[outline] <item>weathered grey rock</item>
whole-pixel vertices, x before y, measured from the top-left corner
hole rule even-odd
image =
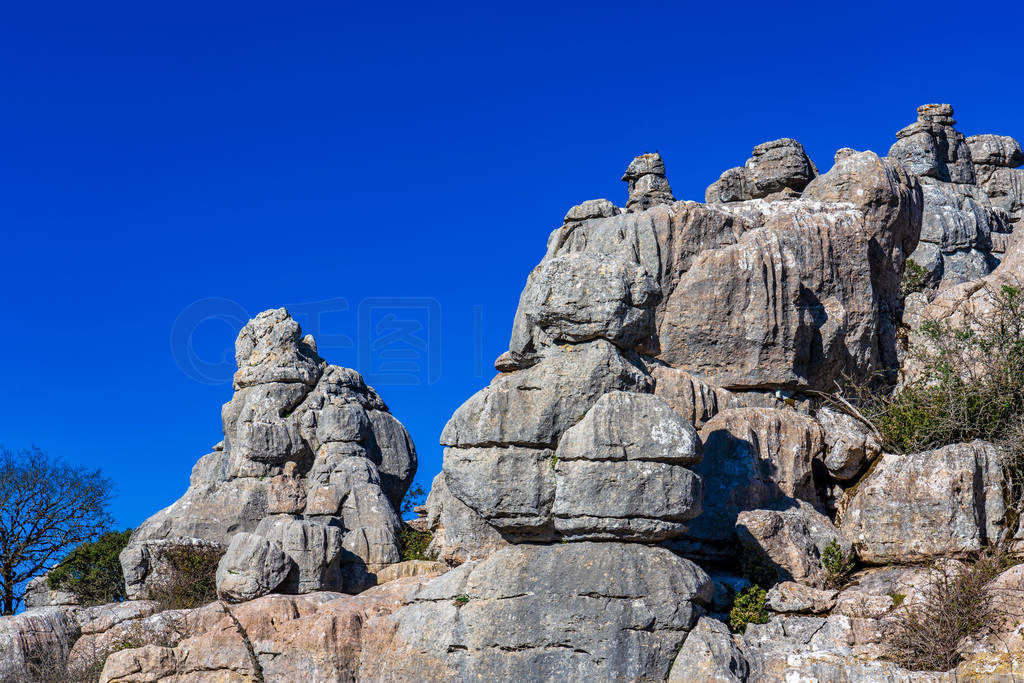
[[[280,584],[281,592],[301,594],[327,589],[341,589],[343,585],[341,574],[342,532],[339,528],[310,520],[282,515],[264,518],[253,533],[277,546],[294,562],[294,567]]]
[[[800,192],[818,173],[799,142],[789,137],[763,143],[754,147],[751,158],[746,162],[747,180],[751,198],[765,197],[787,188]]]
[[[859,483],[846,503],[841,505],[842,513],[838,525],[842,533],[855,547],[859,558],[866,563],[917,562],[945,556],[950,557],[965,556],[998,539],[1005,520],[1000,453],[990,444],[977,441],[909,455],[885,454],[867,477]]]
[[[654,306],[660,298],[660,290],[647,272],[636,265],[600,254],[571,253],[544,260],[530,275],[520,300],[520,310],[524,312],[526,323],[532,328],[534,343],[546,346],[564,342],[578,343],[598,339],[606,339],[626,348],[632,348],[647,343],[654,330]]]
[[[695,627],[691,630],[675,658],[668,677],[668,683],[692,683],[696,682],[717,683],[742,683],[748,680],[749,666],[729,629],[724,623],[708,617],[701,617]]]
[[[433,535],[427,551],[441,561],[453,564],[460,564],[469,561],[482,559],[508,543],[494,527],[490,526],[484,518],[448,491],[445,472],[441,471],[434,479],[426,502],[428,527]]]
[[[555,476],[552,450],[512,446],[494,446],[483,448],[445,448],[443,467],[449,492],[478,513],[492,526],[504,534],[517,539],[551,540],[554,536],[551,526],[551,510],[555,493]]]
[[[691,424],[677,414],[665,400],[654,395],[619,391],[613,391],[602,396],[578,423],[565,432],[559,442],[557,452],[559,462],[579,460],[602,461],[651,461],[688,466],[697,465],[702,460],[702,446],[699,435]]]
[[[824,586],[828,577],[820,559],[825,548],[832,540],[838,541],[845,552],[849,552],[850,544],[845,541],[829,519],[806,503],[796,501],[790,507],[783,509],[746,511],[739,513],[736,525],[738,537],[746,552],[750,553],[765,565],[774,567],[780,581],[793,581],[820,588]]]
[[[700,478],[685,467],[700,461],[700,444],[695,430],[659,398],[646,394],[611,392],[601,397],[578,423],[563,434],[557,450],[516,446],[446,449],[444,465],[447,486],[452,494],[510,540],[552,540],[558,534],[570,540],[602,539],[659,541],[685,532],[684,522],[700,513]]]
[[[388,412],[385,404],[356,371],[329,365],[317,355],[315,343],[282,308],[259,314],[244,327],[236,343],[236,393],[222,409],[224,439],[219,449],[201,459],[193,469],[190,485],[184,496],[137,527],[121,558],[131,598],[145,597],[154,567],[150,546],[198,543],[224,550],[236,532],[254,532],[262,520],[274,515],[305,515],[341,534],[347,551],[344,572],[351,587],[372,581],[373,570],[398,559],[397,539],[400,522],[395,511],[416,472],[416,452],[405,428]],[[341,579],[333,576],[328,584],[303,583],[303,591],[341,587]]]
[[[945,182],[974,184],[975,179],[971,150],[963,136],[953,128],[953,107],[947,104],[929,104],[918,107],[918,120],[896,133],[898,140],[890,149],[887,156],[919,176],[932,177]]]
[[[564,223],[570,223],[597,218],[603,218],[618,215],[622,211],[610,201],[602,198],[602,199],[587,200],[578,205],[574,206],[568,211],[563,220]]]
[[[648,393],[653,383],[638,361],[632,361],[608,341],[599,340],[588,343],[547,349],[539,364],[521,371],[499,375],[485,388],[475,394],[457,410],[442,432],[441,441],[443,445],[455,447],[487,446],[501,444],[543,448],[554,446],[563,432],[582,417],[598,398],[609,391],[620,390]]]
[[[694,470],[704,479],[704,513],[691,522],[687,537],[695,541],[725,543],[732,542],[737,516],[742,511],[763,508],[790,498],[798,498],[815,505],[821,505],[813,479],[812,462],[824,455],[824,442],[820,426],[812,419],[790,410],[740,408],[721,412],[705,424],[700,433],[704,441],[704,459]]]
[[[784,613],[813,613],[818,614],[827,612],[835,606],[838,590],[823,590],[793,582],[781,582],[767,591],[767,606],[775,612]]]
[[[23,600],[26,609],[51,606],[71,606],[80,604],[77,597],[74,593],[57,589],[51,589],[47,582],[47,575],[31,579],[26,585]]]
[[[822,428],[826,447],[826,452],[823,461],[832,476],[841,481],[847,481],[853,478],[882,453],[882,448],[874,432],[860,420],[848,414],[828,406],[823,406],[815,416]]]
[[[687,468],[701,461],[701,445],[696,431],[663,400],[653,395],[611,391],[602,397],[582,420],[563,434],[555,455],[554,469],[556,485],[553,508],[555,530],[570,540],[593,539],[659,541],[685,532],[684,522],[700,514],[702,493],[700,478]]]
[[[994,209],[1005,211],[1008,224],[1002,231],[1006,232],[1012,228],[1019,227],[1024,219],[1024,169],[1013,169],[1001,167],[978,166],[978,185],[988,196]]]
[[[719,179],[707,189],[705,199],[708,204],[762,198],[792,190],[796,197],[817,174],[817,170],[798,141],[788,138],[758,144],[743,168],[728,169]]]
[[[980,280],[995,269],[998,265],[998,261],[989,252],[973,249],[957,251],[943,255],[943,277],[939,288],[944,288],[958,284]]]
[[[925,271],[925,286],[932,289],[936,288],[943,279],[944,271],[944,255],[937,244],[926,242],[920,242],[915,250],[908,258]]]
[[[855,623],[849,617],[836,615],[825,618],[787,615],[774,617],[766,624],[749,624],[742,638],[742,650],[750,666],[749,681],[783,682],[796,680],[823,681],[838,681],[844,683],[953,683],[954,676],[927,672],[907,671],[890,662],[868,657],[857,647]]]
[[[236,389],[267,383],[299,383],[312,387],[320,377],[324,364],[314,349],[302,340],[301,329],[284,308],[262,312],[243,327],[236,342],[235,356],[238,367],[234,380]]]
[[[620,180],[628,182],[628,200],[626,206],[627,210],[643,210],[658,204],[669,203],[674,201],[671,188],[665,176],[665,169],[663,161],[659,153],[655,152],[642,155],[635,157]]]
[[[685,634],[696,623],[712,593],[712,581],[701,569],[663,549],[631,544],[599,543],[572,543],[541,546],[520,545],[504,548],[478,564],[467,564],[425,585],[410,604],[384,618],[375,634],[369,634],[363,644],[361,670],[378,680],[664,680]]]
[[[924,208],[920,241],[937,244],[943,253],[950,253],[957,250],[974,248],[988,251],[991,246],[991,234],[994,228],[1005,232],[1000,223],[1000,217],[993,212],[988,196],[971,185],[954,185],[928,179],[922,182]]]
[[[985,165],[1010,168],[1015,168],[1024,164],[1024,154],[1018,141],[1009,136],[985,134],[966,137],[966,142],[971,151],[972,162],[976,165],[981,164]]]
[[[294,562],[276,545],[262,537],[251,533],[242,532],[233,537],[225,554],[218,564],[216,579],[218,596],[230,602],[240,602],[257,598],[269,593],[279,586],[295,567]]]

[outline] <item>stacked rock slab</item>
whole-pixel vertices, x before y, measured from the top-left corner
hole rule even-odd
[[[898,140],[889,151],[889,158],[921,177],[924,194],[924,213],[920,244],[911,259],[926,272],[929,285],[942,288],[980,278],[993,270],[1008,247],[1014,223],[1019,222],[1024,204],[1020,173],[1014,170],[1021,162],[1019,145],[1012,138],[990,135],[982,135],[967,139],[954,128],[953,109],[949,104],[929,104],[918,107],[918,120],[897,133]]]
[[[302,593],[318,590],[358,591],[372,582],[375,571],[399,559],[397,539],[401,521],[395,512],[416,470],[416,453],[407,432],[357,372],[328,364],[318,356],[313,338],[305,336],[284,308],[260,313],[243,328],[236,343],[235,395],[222,409],[224,442],[195,465],[186,495],[139,526],[121,556],[130,598],[143,598],[172,571],[166,558],[174,548],[193,547],[224,554],[218,573],[218,586],[222,596],[232,600],[251,599],[270,591]]]

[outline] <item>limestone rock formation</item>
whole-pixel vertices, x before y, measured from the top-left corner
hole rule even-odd
[[[398,505],[417,465],[409,435],[355,371],[328,365],[283,308],[258,315],[238,336],[234,398],[223,408],[224,442],[197,464],[184,498],[141,525],[122,557],[131,596],[140,597],[172,570],[168,557],[182,547],[223,553],[218,569],[219,602],[195,609],[158,612],[157,602],[137,600],[100,608],[46,607],[0,621],[0,675],[24,676],[30,659],[57,650],[84,662],[91,652],[108,656],[103,681],[266,680],[439,681],[443,680],[944,681],[1024,666],[1024,641],[1016,624],[1019,599],[996,600],[1009,617],[965,643],[959,672],[909,672],[887,660],[888,635],[900,607],[921,605],[938,570],[964,568],[972,553],[1023,533],[1006,507],[1001,451],[980,441],[906,455],[884,453],[883,439],[848,403],[831,395],[842,382],[912,380],[915,364],[902,345],[917,343],[923,320],[968,321],[991,310],[994,290],[1024,280],[1024,243],[1010,239],[1024,209],[1020,147],[1011,137],[960,135],[948,105],[925,105],[886,156],[842,148],[829,171],[820,175],[798,142],[786,138],[758,146],[744,167],[728,170],[708,189],[706,205],[674,199],[660,154],[643,154],[628,165],[625,208],[601,198],[573,206],[548,240],[543,258],[525,281],[508,348],[494,363],[499,375],[456,410],[442,432],[444,459],[416,527],[432,531],[431,560],[397,563]],[[769,620],[733,634],[725,624],[735,596],[755,580],[768,589]],[[859,565],[845,586],[824,566],[825,548],[834,543]],[[902,281],[909,256],[928,271],[927,290],[906,296]],[[1024,590],[1024,572],[1014,568],[990,583],[993,594]]]
[[[1014,169],[1022,163],[1019,144],[1011,137],[982,135],[966,139],[954,128],[953,109],[949,104],[930,104],[918,107],[918,120],[897,133],[898,140],[889,151],[889,158],[922,178],[924,194],[924,215],[919,247],[912,255],[913,262],[925,270],[930,287],[944,288],[983,277],[994,269],[1011,242],[1009,236],[1024,214],[1024,192],[1020,183],[1024,173]]]
[[[630,163],[621,180],[628,182],[628,200],[625,208],[632,210],[643,210],[655,205],[674,202],[674,198],[665,173],[664,163],[658,152],[640,155]]]
[[[707,188],[705,199],[708,204],[743,201],[757,198],[780,199],[796,197],[817,174],[817,170],[798,141],[787,137],[757,145],[743,167],[729,169],[723,173],[720,179]]]
[[[353,370],[329,365],[317,355],[315,344],[283,308],[261,313],[243,328],[236,343],[235,396],[223,407],[224,447],[204,457],[195,466],[188,490],[180,500],[138,526],[121,557],[131,598],[145,598],[152,582],[161,580],[161,558],[181,545],[231,552],[221,566],[222,592],[233,599],[251,599],[276,588],[297,593],[328,589],[358,590],[372,583],[373,572],[399,559],[397,541],[400,521],[395,510],[415,473],[416,455],[410,438],[373,389]],[[248,534],[232,545],[233,535]]]

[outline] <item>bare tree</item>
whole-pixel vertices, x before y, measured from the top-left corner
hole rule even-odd
[[[22,599],[26,580],[45,572],[73,547],[94,537],[108,528],[113,521],[106,510],[112,494],[112,482],[99,471],[69,465],[34,447],[16,452],[0,447],[0,612],[5,615],[12,614]]]

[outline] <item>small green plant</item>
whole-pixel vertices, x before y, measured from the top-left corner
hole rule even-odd
[[[50,589],[68,591],[74,594],[82,605],[96,605],[126,600],[124,577],[119,559],[119,554],[127,544],[131,534],[131,529],[120,532],[109,532],[99,537],[96,541],[83,543],[75,548],[52,570],[47,575],[47,583]]]
[[[907,595],[900,593],[893,592],[888,594],[893,601],[893,608],[897,608],[902,605]]]
[[[901,294],[904,298],[910,294],[923,291],[928,286],[929,275],[928,271],[923,267],[912,260],[908,259],[905,264],[904,272],[900,288]]]
[[[558,463],[558,459],[557,455],[552,455],[550,459],[550,465],[552,470],[556,469]]]
[[[432,540],[432,533],[429,531],[419,531],[409,528],[405,528],[400,532],[399,542],[400,556],[403,561],[410,560],[435,560],[434,555],[428,552],[428,548]]]
[[[469,602],[471,598],[468,594],[461,594],[455,597],[455,601],[461,605],[463,605]]]
[[[827,574],[826,581],[831,588],[840,588],[847,583],[855,567],[853,553],[845,553],[836,539],[832,539],[823,550],[821,558],[822,564]]]
[[[426,498],[428,492],[419,484],[413,484],[406,492],[401,502],[400,509],[400,513],[403,520],[411,518],[415,516],[415,508],[423,504]]]
[[[768,622],[768,615],[766,607],[766,590],[755,584],[745,589],[736,596],[730,613],[729,622],[732,629],[739,633],[744,633],[748,624],[763,624]]]

